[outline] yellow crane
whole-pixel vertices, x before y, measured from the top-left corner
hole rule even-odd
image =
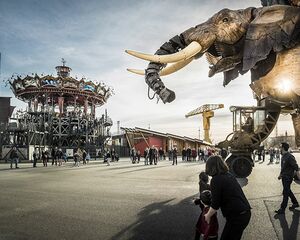
[[[185,115],[186,118],[190,117],[195,115],[202,114],[203,120],[204,137],[204,141],[211,143],[212,143],[210,137],[209,138],[210,122],[210,117],[211,119],[214,115],[214,110],[222,108],[224,108],[224,105],[222,104],[205,104],[201,106]]]

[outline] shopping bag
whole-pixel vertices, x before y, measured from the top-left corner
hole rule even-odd
[[[294,172],[294,181],[298,184],[300,184],[300,170],[298,170]]]

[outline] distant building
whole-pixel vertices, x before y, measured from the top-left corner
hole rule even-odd
[[[123,127],[121,133],[112,136],[112,147],[118,152],[121,157],[129,156],[129,152],[132,147],[135,147],[135,149],[140,151],[142,156],[146,147],[150,147],[154,145],[158,149],[162,148],[166,152],[176,147],[180,156],[183,148],[189,148],[198,150],[200,148],[204,148],[209,146],[213,146],[212,144],[205,142],[199,139],[167,133],[163,133],[147,129],[137,127],[133,128],[127,128]]]
[[[287,135],[283,135],[275,137],[271,137],[267,138],[265,142],[264,143],[265,147],[269,148],[270,147],[279,147],[282,142],[288,142],[291,148],[293,149],[297,149],[298,147],[296,145],[295,140],[295,136],[293,135],[289,135],[285,134]]]

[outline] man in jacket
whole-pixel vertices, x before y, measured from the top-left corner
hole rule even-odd
[[[19,168],[17,164],[18,164],[18,154],[16,148],[17,147],[13,147],[13,148],[10,154],[10,168],[12,169],[13,162],[15,163],[15,167],[16,169]]]
[[[292,183],[295,171],[298,171],[298,165],[296,161],[294,156],[290,153],[288,151],[289,147],[289,143],[283,142],[285,143],[281,143],[281,150],[282,154],[281,163],[281,171],[279,176],[278,177],[279,180],[282,180],[283,190],[283,198],[280,209],[279,209],[274,212],[277,214],[284,214],[288,203],[288,198],[290,198],[292,202],[292,206],[289,207],[290,211],[300,206],[296,198],[291,190],[291,183]]]

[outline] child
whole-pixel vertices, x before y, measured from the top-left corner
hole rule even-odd
[[[211,193],[209,190],[205,190],[200,193],[200,200],[204,207],[203,208],[196,225],[196,229],[195,240],[199,240],[201,235],[202,236],[204,240],[217,240],[218,238],[218,221],[216,212],[213,216],[212,216],[209,224],[205,221],[205,217],[204,216],[208,211],[210,207],[211,201]]]
[[[208,184],[209,178],[207,174],[203,171],[201,173],[200,171],[199,178],[199,198],[194,199],[194,204],[196,205],[200,205],[200,207],[202,210],[204,206],[202,204],[200,200],[200,196],[201,192],[205,191],[206,190],[210,190],[210,185]]]
[[[210,190],[210,185],[208,184],[209,178],[207,174],[203,171],[201,173],[200,171],[199,178],[199,193],[200,193],[206,190]]]

